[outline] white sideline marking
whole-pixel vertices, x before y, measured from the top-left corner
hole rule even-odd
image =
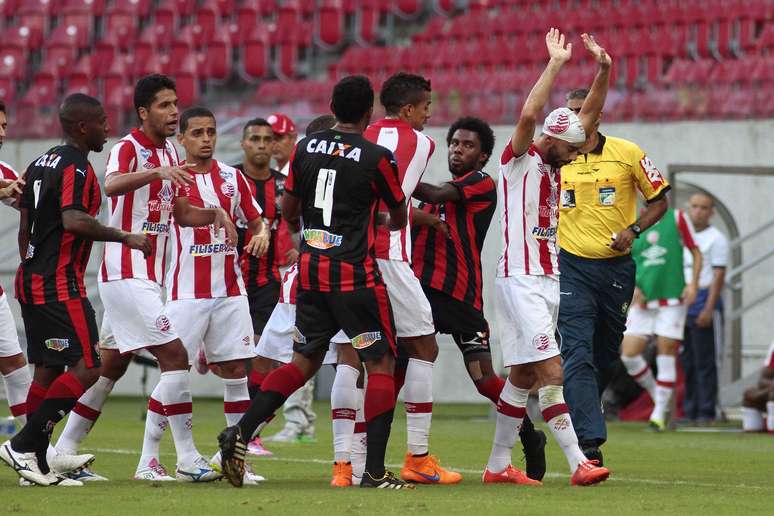
[[[678,480],[664,480],[626,477],[616,477],[609,478],[609,481],[638,483],[652,485],[676,485],[696,487],[717,488],[725,489],[730,488],[768,491],[773,489],[770,487],[741,484],[728,484],[697,482]],[[259,461],[269,461],[310,464],[320,464],[329,465],[333,462],[329,459],[308,459],[273,457],[254,458]],[[88,448],[83,451],[98,453],[103,453],[125,455],[141,455],[139,450],[101,448]],[[474,474],[479,476],[483,474],[483,470],[450,467],[448,468],[461,473]],[[547,472],[545,477],[554,478],[565,478],[569,479],[569,473],[566,474],[554,472]],[[387,464],[386,466],[392,468],[401,468],[403,464]],[[174,453],[163,453],[160,455],[169,456],[174,456]]]

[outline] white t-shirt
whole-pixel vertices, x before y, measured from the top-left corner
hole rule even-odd
[[[701,231],[695,231],[694,237],[703,257],[701,270],[699,280],[699,288],[709,288],[714,278],[713,268],[718,267],[728,267],[729,255],[729,248],[728,239],[718,229],[713,226],[709,226]],[[692,277],[693,256],[689,250],[685,248],[684,255],[684,269],[685,277],[687,281]]]

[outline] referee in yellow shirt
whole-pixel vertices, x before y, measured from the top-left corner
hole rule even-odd
[[[560,303],[558,324],[563,362],[565,396],[581,447],[588,458],[603,462],[600,447],[607,439],[605,420],[601,411],[600,398],[606,370],[618,360],[629,305],[632,299],[635,282],[635,264],[630,255],[632,242],[643,231],[658,221],[667,209],[666,193],[670,188],[668,182],[639,146],[624,139],[605,136],[598,132],[601,115],[578,158],[561,169],[561,188],[558,238],[560,249]],[[580,110],[589,90],[579,89],[569,93],[567,107],[576,112]],[[648,205],[638,219],[637,190],[641,193]]]

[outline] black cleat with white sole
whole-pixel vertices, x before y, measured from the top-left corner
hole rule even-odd
[[[238,426],[231,426],[223,430],[218,437],[219,444],[221,455],[222,473],[234,487],[243,487],[245,469],[245,460],[247,449],[247,445],[242,436]]]
[[[382,478],[374,479],[367,471],[363,473],[360,484],[360,488],[392,489],[394,490],[409,489],[415,489],[414,485],[406,482],[396,477],[392,472],[385,470],[385,474]]]
[[[545,475],[546,469],[545,448],[547,440],[545,433],[541,430],[535,430],[528,433],[520,433],[520,438],[523,448],[526,465],[526,474],[531,479],[541,481]]]

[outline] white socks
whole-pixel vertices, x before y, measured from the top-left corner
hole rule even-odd
[[[160,442],[168,425],[168,421],[165,415],[163,404],[161,401],[161,382],[159,382],[154,389],[149,399],[146,415],[145,426],[141,456],[138,469],[148,466],[154,458],[158,463],[159,455]]]
[[[647,391],[651,399],[655,400],[656,395],[655,391],[656,383],[651,369],[641,354],[631,357],[622,355],[621,359],[628,373],[643,389]]]
[[[497,473],[501,472],[511,464],[511,451],[515,444],[517,436],[526,413],[526,405],[530,390],[517,388],[510,381],[506,380],[497,404],[496,426],[492,450],[486,467],[490,472]]]
[[[6,395],[10,410],[10,412],[22,426],[26,423],[26,400],[29,389],[32,382],[32,377],[28,366],[25,365],[3,376]]]
[[[403,390],[407,421],[407,439],[408,451],[413,455],[422,455],[428,453],[429,443],[429,438],[432,416],[432,376],[434,363],[411,358],[408,363]]]
[[[101,413],[101,410],[115,383],[107,377],[100,376],[96,382],[79,398],[75,406],[69,415],[64,429],[56,444],[56,451],[61,454],[76,454],[81,443]]]
[[[748,432],[760,432],[765,429],[764,420],[764,414],[755,408],[746,407],[742,407],[742,417],[743,431]],[[774,404],[774,402],[769,402],[769,404]]]
[[[356,382],[359,376],[359,371],[351,366],[339,364],[336,368],[336,373],[331,392],[331,411],[334,449],[334,462],[351,462],[353,436],[356,416],[358,395]]]
[[[558,385],[546,385],[538,390],[540,408],[544,419],[561,448],[568,462],[571,473],[575,472],[580,464],[587,460],[580,449],[568,409],[563,396],[563,387]]]
[[[365,468],[367,447],[366,428],[367,430],[364,412],[364,401],[365,393],[363,388],[357,388],[357,408],[351,450],[351,460],[352,467],[353,485],[359,485]]]
[[[194,462],[200,455],[195,446],[192,434],[192,400],[188,370],[162,372],[159,384],[160,391],[165,412],[171,429],[177,453],[177,462],[179,466],[184,467]]]
[[[224,410],[227,426],[234,426],[239,421],[250,405],[250,399],[248,389],[248,380],[246,376],[245,377],[236,379],[223,379],[224,389]]]
[[[658,371],[657,376],[654,401],[655,406],[651,415],[650,419],[663,422],[666,418],[666,414],[669,409],[670,403],[676,380],[676,357],[671,355],[663,355],[659,354],[656,358],[656,362]]]
[[[767,428],[769,433],[774,433],[774,401],[768,401],[766,405],[767,409]]]

